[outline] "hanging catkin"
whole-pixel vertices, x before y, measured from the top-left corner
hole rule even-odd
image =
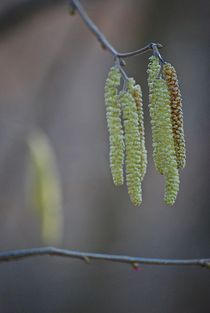
[[[179,188],[179,175],[177,167],[174,144],[172,128],[171,117],[170,98],[166,82],[161,78],[159,78],[159,72],[156,57],[150,58],[150,62],[148,70],[148,75],[150,106],[149,104],[151,120],[152,127],[153,149],[153,155],[155,166],[158,171],[165,176],[166,183],[165,184],[165,202],[171,205],[175,202],[176,198]]]
[[[120,104],[118,100],[118,89],[120,85],[121,74],[117,67],[112,67],[108,75],[105,86],[105,94],[106,114],[108,127],[110,152],[109,154],[110,158],[110,166],[113,179],[115,185],[119,186],[123,184],[123,173],[124,153],[124,149],[123,132],[121,120],[121,109]]]
[[[142,181],[145,175],[147,166],[147,151],[145,145],[145,139],[144,120],[143,108],[142,93],[141,88],[139,84],[136,84],[134,79],[130,78],[128,82],[128,92],[131,94],[135,101],[138,115],[138,123],[140,138],[140,154],[141,162],[140,166],[141,180]]]
[[[175,154],[173,136],[171,122],[170,99],[167,88],[166,82],[162,79],[158,79],[154,85],[152,100],[150,106],[151,116],[153,116],[152,121],[152,128],[154,144],[155,153],[154,154],[154,159],[156,167],[166,178],[165,197],[165,202],[172,205],[175,201],[179,188],[179,176]]]
[[[126,175],[126,181],[128,189],[128,193],[130,197],[132,203],[137,206],[141,204],[142,200],[141,179],[141,146],[139,128],[139,122],[136,104],[134,99],[130,93],[125,91],[122,91],[119,96],[119,100],[122,106],[124,127],[125,137],[125,153]]]
[[[184,136],[183,122],[182,103],[181,95],[178,82],[176,71],[174,67],[171,64],[167,63],[163,65],[163,73],[166,80],[170,96],[171,104],[171,115],[173,134],[175,150],[177,162],[178,169],[182,169],[185,167],[186,161],[185,141]]]
[[[152,129],[152,135],[153,153],[153,157],[155,165],[156,168],[159,173],[163,175],[163,165],[162,161],[160,157],[161,152],[158,143],[160,139],[160,131],[157,119],[156,108],[156,104],[159,94],[158,96],[157,91],[156,89],[154,93],[154,86],[156,85],[160,71],[161,67],[159,63],[159,59],[155,56],[151,56],[149,59],[149,63],[147,72],[148,74],[149,97],[149,104],[151,121]]]

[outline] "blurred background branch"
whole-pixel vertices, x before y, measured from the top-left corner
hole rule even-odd
[[[52,7],[52,5],[59,5],[66,0],[27,0],[18,1],[14,0],[11,2],[12,1],[3,0],[0,5],[0,32],[3,32],[14,26],[18,24],[27,18],[27,19],[39,11],[44,9],[45,8]]]

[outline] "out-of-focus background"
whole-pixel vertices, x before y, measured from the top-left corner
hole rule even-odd
[[[81,1],[88,13],[117,49],[123,52],[137,49],[152,41],[160,42],[165,46],[161,51],[164,58],[175,66],[178,73],[183,99],[187,153],[187,165],[181,174],[181,187],[176,204],[172,208],[163,204],[163,178],[155,172],[151,154],[151,135],[148,110],[148,90],[146,82],[146,69],[150,53],[127,60],[127,73],[141,83],[144,95],[146,136],[146,141],[149,157],[148,171],[143,186],[143,203],[139,209],[131,205],[125,188],[114,188],[110,174],[108,158],[108,141],[103,94],[105,78],[113,61],[109,53],[102,50],[96,40],[84,25],[78,15],[69,17],[67,1],[33,0],[1,0],[0,7],[0,250],[43,246],[40,218],[28,203],[28,149],[26,142],[29,134],[38,126],[49,138],[53,147],[61,180],[64,219],[63,238],[59,246],[76,250],[165,258],[193,258],[210,257],[210,188],[209,184],[210,166],[210,153],[209,54],[210,2],[191,0],[133,0]],[[110,312],[133,313],[145,312],[156,313],[168,312],[191,313],[210,312],[210,272],[200,268],[166,267],[143,267],[137,272],[127,265],[93,262],[89,265],[76,260],[43,257],[12,263],[0,264],[0,312],[5,313],[83,313]]]

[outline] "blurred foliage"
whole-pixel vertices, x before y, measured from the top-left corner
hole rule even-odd
[[[30,154],[31,174],[31,187],[32,195],[31,199],[35,208],[40,216],[42,224],[42,231],[43,241],[48,244],[51,243],[57,243],[61,240],[62,226],[62,199],[60,181],[57,168],[54,154],[49,138],[40,130],[36,130],[29,136],[28,143]]]

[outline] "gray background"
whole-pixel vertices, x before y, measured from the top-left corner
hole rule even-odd
[[[171,208],[163,204],[163,178],[155,172],[151,154],[151,135],[148,110],[148,89],[146,83],[146,67],[150,53],[127,60],[127,73],[141,83],[144,95],[145,111],[146,143],[149,154],[149,164],[143,187],[143,205],[139,208],[134,208],[129,201],[126,188],[115,188],[112,182],[108,162],[108,136],[106,126],[103,92],[107,73],[113,61],[108,52],[102,50],[96,40],[85,27],[78,16],[69,17],[66,1],[41,1],[1,0],[0,7],[0,250],[42,246],[39,218],[27,203],[27,168],[28,152],[25,142],[30,131],[37,125],[49,135],[54,148],[62,183],[64,218],[64,233],[61,247],[86,251],[168,258],[191,258],[210,257],[210,189],[209,185],[210,163],[210,141],[209,66],[210,46],[209,41],[210,1],[127,0],[82,1],[90,15],[117,49],[121,51],[129,51],[139,48],[152,41],[163,43],[162,56],[177,67],[183,98],[187,152],[187,167],[181,174],[181,187],[176,204]],[[210,313],[210,272],[197,268],[142,267],[138,273],[126,265],[92,262],[89,266],[75,260],[43,257],[14,263],[0,264],[0,312],[5,313],[100,313],[110,312],[133,313],[192,313]]]

